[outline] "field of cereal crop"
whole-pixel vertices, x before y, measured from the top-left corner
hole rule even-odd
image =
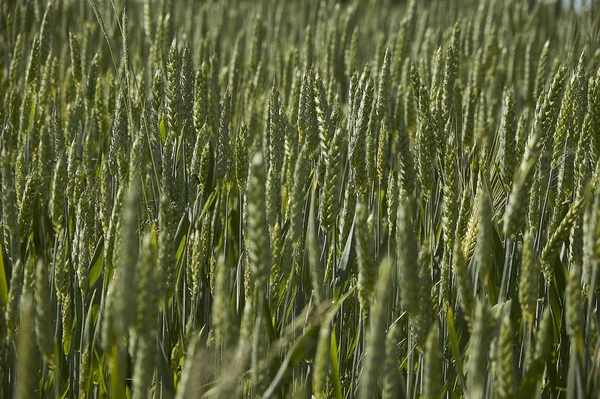
[[[569,6],[526,0],[308,0],[0,0],[0,398],[178,399],[197,398],[411,398],[574,398],[600,398],[600,3],[589,0]]]

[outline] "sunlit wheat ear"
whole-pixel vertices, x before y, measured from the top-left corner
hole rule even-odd
[[[231,109],[231,95],[227,92],[223,100],[223,101],[219,123],[218,137],[217,142],[215,158],[215,179],[218,181],[224,180],[229,175],[230,171],[229,159],[231,155],[230,119],[231,117],[230,113]]]
[[[221,346],[224,351],[231,347],[234,343],[234,339],[236,331],[233,327],[234,322],[230,304],[229,268],[221,254],[218,259],[216,264],[215,300],[213,317],[213,321],[216,329],[215,334],[216,340]]]
[[[118,246],[118,256],[112,281],[110,285],[104,314],[105,320],[103,334],[103,344],[107,348],[115,344],[119,349],[126,345],[126,338],[134,319],[134,311],[136,307],[135,297],[131,295],[130,287],[134,286],[135,276],[135,269],[137,261],[139,248],[136,233],[138,226],[137,214],[138,210],[138,187],[135,183],[128,187],[124,201],[122,211],[119,237],[121,241]]]
[[[475,309],[473,329],[467,364],[468,385],[469,395],[476,398],[483,398],[485,393],[487,375],[487,371],[489,366],[489,356],[491,341],[492,341],[495,321],[492,315],[487,302],[478,302]]]
[[[398,153],[398,169],[399,187],[403,189],[408,195],[413,195],[415,187],[416,179],[414,152],[412,148],[408,130],[404,124],[400,124],[398,131],[398,138],[396,146]]]
[[[567,69],[565,65],[561,65],[556,72],[550,85],[543,103],[538,111],[536,105],[536,119],[533,128],[539,131],[531,135],[539,136],[540,145],[543,149],[540,161],[540,166],[542,169],[542,181],[546,181],[548,177],[550,169],[551,151],[552,145],[550,140],[554,140],[555,134],[557,127],[557,120],[563,95],[563,91],[567,77]]]
[[[494,259],[493,258],[493,250],[492,246],[493,240],[493,226],[492,222],[493,212],[491,199],[486,187],[480,185],[479,206],[478,217],[477,240],[474,256],[481,278],[486,279],[491,270]]]
[[[537,163],[543,150],[543,143],[542,121],[540,117],[543,111],[541,103],[538,100],[538,106],[536,110],[536,117],[533,123],[531,134],[527,142],[526,148],[519,165],[515,173],[504,218],[504,235],[511,236],[521,231],[525,224],[523,219],[526,213],[526,202],[535,172]],[[542,165],[540,165],[540,179],[542,179]]]
[[[387,162],[388,164],[387,155],[389,134],[387,124],[387,118],[381,124],[377,145],[377,149],[375,171],[377,179],[377,183],[381,185],[383,181],[386,167]]]
[[[349,46],[347,47],[344,55],[344,59],[346,64],[346,75],[351,76],[356,69],[356,60],[358,48],[358,44],[359,32],[357,28],[354,28],[351,36]]]
[[[325,88],[322,80],[318,72],[311,71],[315,105],[315,109],[317,117],[319,133],[319,146],[322,157],[325,160],[328,154],[331,140],[334,134],[334,126],[332,125],[331,114],[331,106],[327,100]]]
[[[16,38],[12,54],[12,57],[9,69],[9,82],[12,86],[17,84],[19,67],[22,56],[23,42],[23,37],[21,33],[19,33]]]
[[[481,82],[483,79],[483,53],[482,49],[478,49],[475,59],[475,62],[470,74],[463,100],[463,109],[464,117],[461,135],[463,147],[463,151],[471,147],[474,134],[474,129],[477,103],[479,98],[479,93]]]
[[[90,210],[88,206],[89,202],[89,197],[86,195],[79,199],[76,211],[75,224],[76,224],[75,237],[75,245],[73,249],[73,254],[72,259],[75,265],[78,284],[83,293],[87,292],[89,288],[89,280],[88,267],[90,260],[90,252],[88,244],[90,237],[90,219],[88,215],[90,215]]]
[[[410,320],[411,324],[411,331],[415,338],[417,344],[421,352],[425,350],[426,343],[428,334],[434,322],[434,306],[433,302],[434,298],[432,290],[433,284],[431,273],[433,266],[433,258],[431,252],[427,249],[421,246],[418,258],[418,269],[419,274],[418,287],[418,313]]]
[[[318,239],[318,229],[317,225],[315,203],[316,199],[315,190],[315,186],[311,191],[309,214],[306,236],[306,242],[305,246],[308,252],[309,267],[311,276],[312,292],[316,302],[319,303],[325,299],[325,294],[323,281],[324,273],[324,267],[321,260],[321,245]]]
[[[194,127],[193,114],[193,110],[195,102],[195,78],[194,67],[191,50],[187,42],[182,52],[181,59],[181,66],[180,83],[182,99],[182,104],[181,108],[182,112],[182,129],[183,137],[186,143],[186,158],[190,158],[193,147],[192,143]]]
[[[259,288],[268,280],[271,262],[271,254],[267,218],[265,181],[266,183],[263,155],[258,153],[253,156],[250,171],[250,176],[248,184],[248,201],[249,213],[248,230],[250,234],[248,252],[248,265],[252,274],[255,286]]]
[[[14,173],[11,164],[11,154],[3,149],[1,156],[2,178],[2,216],[4,239],[4,247],[8,250],[13,264],[17,261],[18,253],[17,255],[18,242],[17,237],[19,236],[18,227],[18,213],[16,192],[14,182]]]
[[[202,379],[196,378],[193,376],[202,375],[202,363],[200,363],[202,346],[201,345],[200,336],[194,336],[190,342],[187,348],[186,354],[187,353],[182,375],[181,380],[181,385],[178,389],[176,399],[182,399],[191,396],[197,396],[202,394]]]
[[[597,94],[597,87],[598,83],[595,78],[590,77],[587,83],[587,106],[580,133],[578,138],[576,133],[574,134],[576,143],[574,162],[574,171],[576,196],[581,196],[587,181],[592,173],[590,160],[593,160],[593,141],[592,137],[595,133],[595,127],[592,125],[596,118],[596,112],[593,107],[595,101],[593,97]]]
[[[551,166],[552,170],[556,169],[563,158],[562,154],[563,154],[568,133],[571,127],[571,115],[574,114],[573,109],[578,84],[577,75],[573,74],[567,86],[564,101],[562,102],[558,116],[556,132],[553,138],[553,144]]]
[[[414,37],[415,27],[417,20],[417,1],[411,1],[405,15],[400,24],[400,30],[398,34],[397,39],[394,61],[393,63],[394,69],[394,83],[400,83],[402,71],[402,67],[405,60],[409,55],[411,45]]]
[[[441,367],[441,360],[442,355],[439,348],[439,329],[435,323],[428,334],[425,350],[424,363],[424,383],[423,398],[438,398],[442,390]]]
[[[72,68],[71,70],[76,87],[78,92],[82,80],[81,59],[81,55],[80,51],[79,42],[76,36],[71,32],[69,32],[69,39],[71,62]]]
[[[554,327],[551,312],[549,308],[546,308],[543,313],[538,325],[536,333],[535,359],[545,360],[552,354],[554,339]]]
[[[510,189],[508,182],[512,181],[513,176],[517,161],[515,149],[516,143],[516,131],[515,108],[515,96],[514,91],[511,87],[507,92],[504,98],[501,132],[501,141],[502,143],[500,157],[502,165],[502,174],[503,180],[507,189]]]
[[[34,303],[33,292],[25,292],[22,299],[21,310],[21,325],[18,335],[18,347],[17,352],[19,356],[19,361],[17,364],[17,379],[14,394],[16,398],[27,398],[36,396],[36,388],[39,382],[39,373],[37,365],[39,354],[38,349],[35,343],[34,326],[34,316],[35,312]]]
[[[394,322],[389,328],[386,334],[385,348],[386,346],[385,360],[382,381],[382,398],[387,399],[397,398],[404,393],[406,389],[403,375],[400,373],[399,366],[399,357],[398,344],[401,339],[401,329],[397,322]]]
[[[53,334],[54,328],[54,323],[51,312],[51,291],[50,282],[48,274],[48,267],[43,260],[38,260],[36,267],[36,276],[34,297],[36,302],[35,317],[35,333],[38,347],[43,356],[45,361],[53,368],[55,364],[55,338]]]
[[[567,315],[566,319],[567,327],[567,331],[571,337],[578,340],[582,338],[583,314],[583,301],[581,291],[581,286],[580,282],[581,276],[581,270],[575,265],[573,265],[567,276],[566,301],[566,309]]]
[[[429,105],[429,94],[425,84],[419,87],[418,125],[416,139],[417,167],[417,173],[422,190],[426,199],[430,196],[433,183],[433,176],[435,165],[435,136],[434,126],[431,119],[431,115]],[[417,90],[415,86],[412,90]]]
[[[545,42],[541,52],[537,67],[535,84],[534,99],[536,99],[544,89],[546,83],[549,66],[549,56],[550,42],[549,40]]]
[[[364,202],[360,201],[357,204],[355,214],[355,224],[356,254],[358,262],[358,293],[362,311],[364,317],[367,316],[372,296],[375,290],[375,282],[377,273],[376,268],[373,240],[374,227],[372,214],[370,215]]]
[[[513,397],[516,388],[515,373],[515,363],[513,343],[513,335],[510,316],[505,309],[505,314],[501,317],[499,335],[496,339],[494,354],[494,360],[493,364],[494,374],[494,385],[496,393],[500,398],[508,398]]]
[[[459,295],[459,302],[464,313],[466,320],[471,323],[475,306],[475,301],[473,293],[473,285],[471,276],[463,252],[460,240],[456,240],[454,246],[452,258],[452,271],[455,277]]]
[[[399,274],[398,272],[401,301],[403,309],[413,316],[418,313],[419,306],[418,291],[419,287],[418,256],[418,250],[413,222],[413,205],[410,199],[401,197],[398,209],[396,236],[396,251]]]
[[[431,101],[432,114],[436,125],[440,126],[442,115],[442,100],[443,90],[442,90],[444,75],[444,69],[442,48],[441,46],[437,48],[433,57],[433,71],[431,75],[431,91],[433,94]],[[431,35],[428,33],[427,38],[428,48],[431,44]],[[444,148],[440,148],[441,151]]]
[[[180,56],[176,39],[173,39],[170,47],[166,71],[166,102],[165,106],[168,125],[170,135],[178,136],[181,131],[181,116],[180,112],[182,109],[181,101],[180,68],[181,64],[180,60]]]
[[[571,228],[579,217],[584,204],[584,199],[582,198],[571,205],[571,206],[565,214],[563,219],[553,231],[549,232],[548,239],[542,250],[540,259],[545,276],[547,281],[551,281],[553,274],[552,263],[559,254],[560,245],[568,238]]]
[[[29,62],[27,66],[25,77],[25,89],[28,89],[30,86],[35,87],[37,83],[37,79],[39,74],[40,69],[40,62],[44,62],[46,60],[40,60],[40,43],[39,36],[40,35],[36,34],[33,41],[29,58]]]
[[[137,335],[137,344],[133,379],[134,385],[133,394],[134,398],[145,398],[152,384],[152,375],[154,371],[157,348],[154,344],[158,333],[155,321],[159,312],[159,305],[160,293],[156,292],[156,284],[162,277],[156,261],[157,257],[156,250],[156,236],[154,231],[145,234],[142,240],[139,257],[136,267],[137,293],[138,297],[137,306],[137,311],[134,322],[134,329]]]
[[[444,301],[449,301],[450,293],[450,264],[452,256],[452,249],[455,239],[455,235],[459,214],[459,173],[457,151],[458,153],[457,138],[455,130],[450,123],[450,118],[445,125],[444,132],[448,137],[444,159],[445,175],[443,179],[442,192],[442,217],[444,240],[445,246],[442,264],[441,287],[442,294]]]
[[[305,197],[307,184],[307,172],[309,168],[308,151],[308,147],[303,146],[298,156],[294,170],[294,180],[289,199],[289,212],[290,226],[289,235],[291,243],[295,248],[299,245],[304,232],[303,226],[304,222]]]
[[[519,301],[521,305],[521,310],[525,320],[530,324],[534,319],[538,297],[540,274],[541,271],[538,257],[534,249],[534,236],[529,230],[525,235],[523,242],[523,250],[519,281]]]
[[[284,152],[285,132],[283,118],[281,111],[282,106],[279,91],[273,87],[270,97],[267,118],[267,127],[264,134],[263,141],[263,152],[265,155],[265,167],[267,175],[266,188],[266,201],[268,222],[271,232],[274,228],[280,217],[282,201],[281,194],[281,170],[283,166],[284,158]]]
[[[373,104],[374,88],[370,69],[366,66],[361,79],[364,80],[364,86],[357,111],[356,118],[356,124],[353,131],[350,134],[350,138],[348,148],[350,163],[355,177],[357,190],[360,195],[366,192],[368,183],[367,181],[365,155],[365,148],[370,115]]]
[[[321,223],[326,230],[331,230],[339,212],[339,192],[341,184],[341,180],[339,176],[342,160],[342,151],[344,150],[343,143],[345,131],[338,127],[332,140],[328,153],[325,174],[323,181],[323,190],[321,196],[319,213],[321,218]]]
[[[20,316],[19,308],[20,304],[22,287],[23,289],[24,271],[22,260],[17,260],[13,265],[10,282],[10,289],[8,293],[8,301],[6,305],[6,311],[5,315],[7,328],[7,338],[8,342],[12,342],[14,338],[14,334],[18,324]]]
[[[339,229],[341,233],[341,242],[345,242],[349,235],[353,224],[354,216],[356,207],[357,195],[356,188],[356,184],[353,179],[350,179],[346,185],[343,201],[339,224]]]
[[[330,339],[331,335],[330,330],[330,325],[327,323],[323,323],[320,328],[319,332],[319,336],[315,358],[314,385],[315,397],[325,397],[327,386],[326,384],[329,371],[330,363],[329,359],[330,357],[330,345],[331,347]]]
[[[379,81],[377,97],[376,112],[377,117],[380,124],[387,124],[392,119],[390,103],[391,70],[392,54],[389,48],[386,48],[382,67],[379,76]]]
[[[388,176],[386,197],[387,203],[387,223],[388,231],[391,236],[396,226],[397,217],[398,199],[398,195],[397,178],[396,174],[391,171]]]
[[[459,45],[461,30],[459,22],[457,21],[454,26],[452,32],[452,39],[450,45],[446,51],[446,58],[442,92],[442,100],[440,118],[440,123],[444,123],[449,119],[453,121],[459,110],[455,103],[455,91],[456,79],[459,71],[460,59],[460,47]],[[441,141],[442,143],[442,154],[445,142]]]
[[[393,265],[392,261],[386,257],[379,266],[379,271],[375,291],[375,298],[371,310],[367,335],[367,343],[366,354],[363,372],[361,376],[359,397],[364,398],[371,397],[372,393],[377,390],[377,382],[380,377],[383,370],[381,359],[385,357],[385,337],[387,306],[389,299],[391,288],[391,283],[390,279],[392,271]]]
[[[318,121],[316,113],[315,99],[314,99],[312,87],[312,81],[308,72],[305,72],[302,78],[302,82],[300,88],[300,93],[298,117],[299,137],[300,143],[307,146],[309,154],[311,157],[318,146]]]

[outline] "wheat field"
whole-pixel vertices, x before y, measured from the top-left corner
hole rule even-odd
[[[0,11],[0,398],[90,398],[133,399],[239,398],[450,398],[600,398],[600,297],[600,14],[593,0],[576,9],[530,0],[320,0],[304,1],[282,0],[1,0]]]

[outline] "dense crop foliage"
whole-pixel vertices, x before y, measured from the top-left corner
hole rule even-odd
[[[600,255],[600,16],[587,7],[577,13],[547,4],[523,0],[381,1],[193,1],[1,0],[0,5],[0,104],[1,248],[0,267],[0,398],[195,398],[199,397],[398,398],[589,398],[600,394],[600,321],[597,284]]]

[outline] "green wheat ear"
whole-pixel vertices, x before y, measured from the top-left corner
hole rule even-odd
[[[484,282],[492,270],[493,258],[493,251],[492,247],[493,237],[493,226],[492,222],[493,214],[493,210],[490,196],[484,182],[480,187],[479,202],[477,236],[477,243],[475,249],[474,258],[480,273],[480,277]]]
[[[500,329],[495,346],[493,367],[495,376],[494,385],[496,393],[500,398],[508,398],[513,397],[516,389],[515,372],[515,361],[513,349],[513,336],[510,317],[507,311],[505,310],[500,322]]]
[[[509,188],[507,183],[512,180],[517,161],[515,149],[516,145],[515,94],[512,88],[507,91],[504,99],[501,133],[501,139],[502,143],[501,150],[502,176],[507,188]]]
[[[22,326],[19,330],[18,348],[17,352],[20,360],[17,365],[17,374],[19,378],[15,388],[15,397],[22,398],[35,396],[35,388],[39,381],[39,373],[34,366],[39,356],[37,347],[35,343],[34,326],[34,315],[35,311],[33,293],[31,292],[25,292],[22,301]]]
[[[406,389],[404,378],[399,369],[399,354],[397,346],[401,339],[401,329],[398,322],[394,322],[389,328],[386,334],[386,349],[383,376],[382,398],[387,399],[402,397]]]
[[[308,253],[310,274],[311,276],[312,291],[317,303],[319,303],[325,299],[325,294],[323,281],[324,275],[324,268],[320,259],[321,253],[321,246],[318,240],[318,233],[315,204],[316,198],[314,185],[311,191],[309,214],[306,236],[306,246]]]
[[[396,250],[399,274],[398,275],[402,308],[413,316],[418,315],[419,303],[418,293],[419,285],[419,280],[418,269],[416,266],[418,258],[418,250],[413,222],[413,205],[410,198],[406,198],[401,192],[398,210],[396,236]]]
[[[568,315],[566,319],[567,325],[567,331],[570,336],[576,340],[581,340],[583,332],[582,330],[583,322],[583,301],[580,282],[581,278],[581,271],[577,266],[573,265],[567,276],[566,301],[566,311]]]
[[[260,288],[269,279],[269,273],[271,253],[269,241],[269,236],[267,218],[265,181],[266,182],[264,159],[262,153],[256,153],[252,160],[250,170],[250,177],[248,183],[248,208],[249,213],[248,230],[250,234],[248,252],[248,264],[256,287]]]
[[[439,348],[439,329],[435,323],[428,335],[425,349],[424,364],[424,383],[423,398],[438,398],[442,390],[441,369],[441,354]]]
[[[294,247],[298,246],[304,233],[304,218],[305,198],[307,183],[307,172],[309,168],[308,147],[303,146],[300,151],[297,158],[294,170],[294,181],[293,183],[289,201],[289,214],[290,224],[289,235],[291,243]]]
[[[146,233],[142,239],[138,261],[136,267],[137,291],[138,295],[137,312],[134,324],[134,329],[137,333],[138,341],[133,378],[134,384],[134,397],[143,399],[153,383],[150,377],[154,370],[157,351],[154,343],[158,333],[157,328],[153,322],[158,314],[160,293],[156,292],[155,286],[162,277],[157,263],[156,242],[155,231]]]
[[[369,212],[366,204],[360,200],[356,204],[355,219],[356,254],[358,262],[358,291],[362,312],[364,317],[368,316],[368,311],[375,288],[375,282],[377,273],[375,259],[373,240],[374,227],[373,222],[373,217]]]
[[[473,293],[473,285],[467,263],[464,256],[460,240],[456,240],[454,246],[452,258],[452,271],[455,277],[459,295],[459,302],[464,313],[465,319],[472,324],[473,313],[475,308],[475,299]]]
[[[521,305],[521,310],[525,320],[529,323],[533,322],[535,315],[538,297],[540,276],[540,266],[538,258],[534,248],[534,236],[530,230],[525,235],[523,241],[523,248],[522,259],[519,282],[519,301]]]
[[[371,314],[369,319],[370,323],[367,334],[367,346],[364,370],[361,376],[359,397],[364,398],[371,397],[372,393],[377,389],[377,382],[381,374],[383,365],[380,360],[385,356],[385,338],[387,306],[391,290],[391,276],[393,265],[392,261],[386,257],[382,262],[378,269],[379,269],[375,291],[375,298],[371,310]]]
[[[330,144],[329,152],[326,158],[326,167],[321,197],[319,213],[321,217],[321,223],[326,230],[331,230],[339,211],[339,196],[341,181],[339,174],[341,169],[343,145],[345,131],[338,127],[333,137],[333,141]]]

